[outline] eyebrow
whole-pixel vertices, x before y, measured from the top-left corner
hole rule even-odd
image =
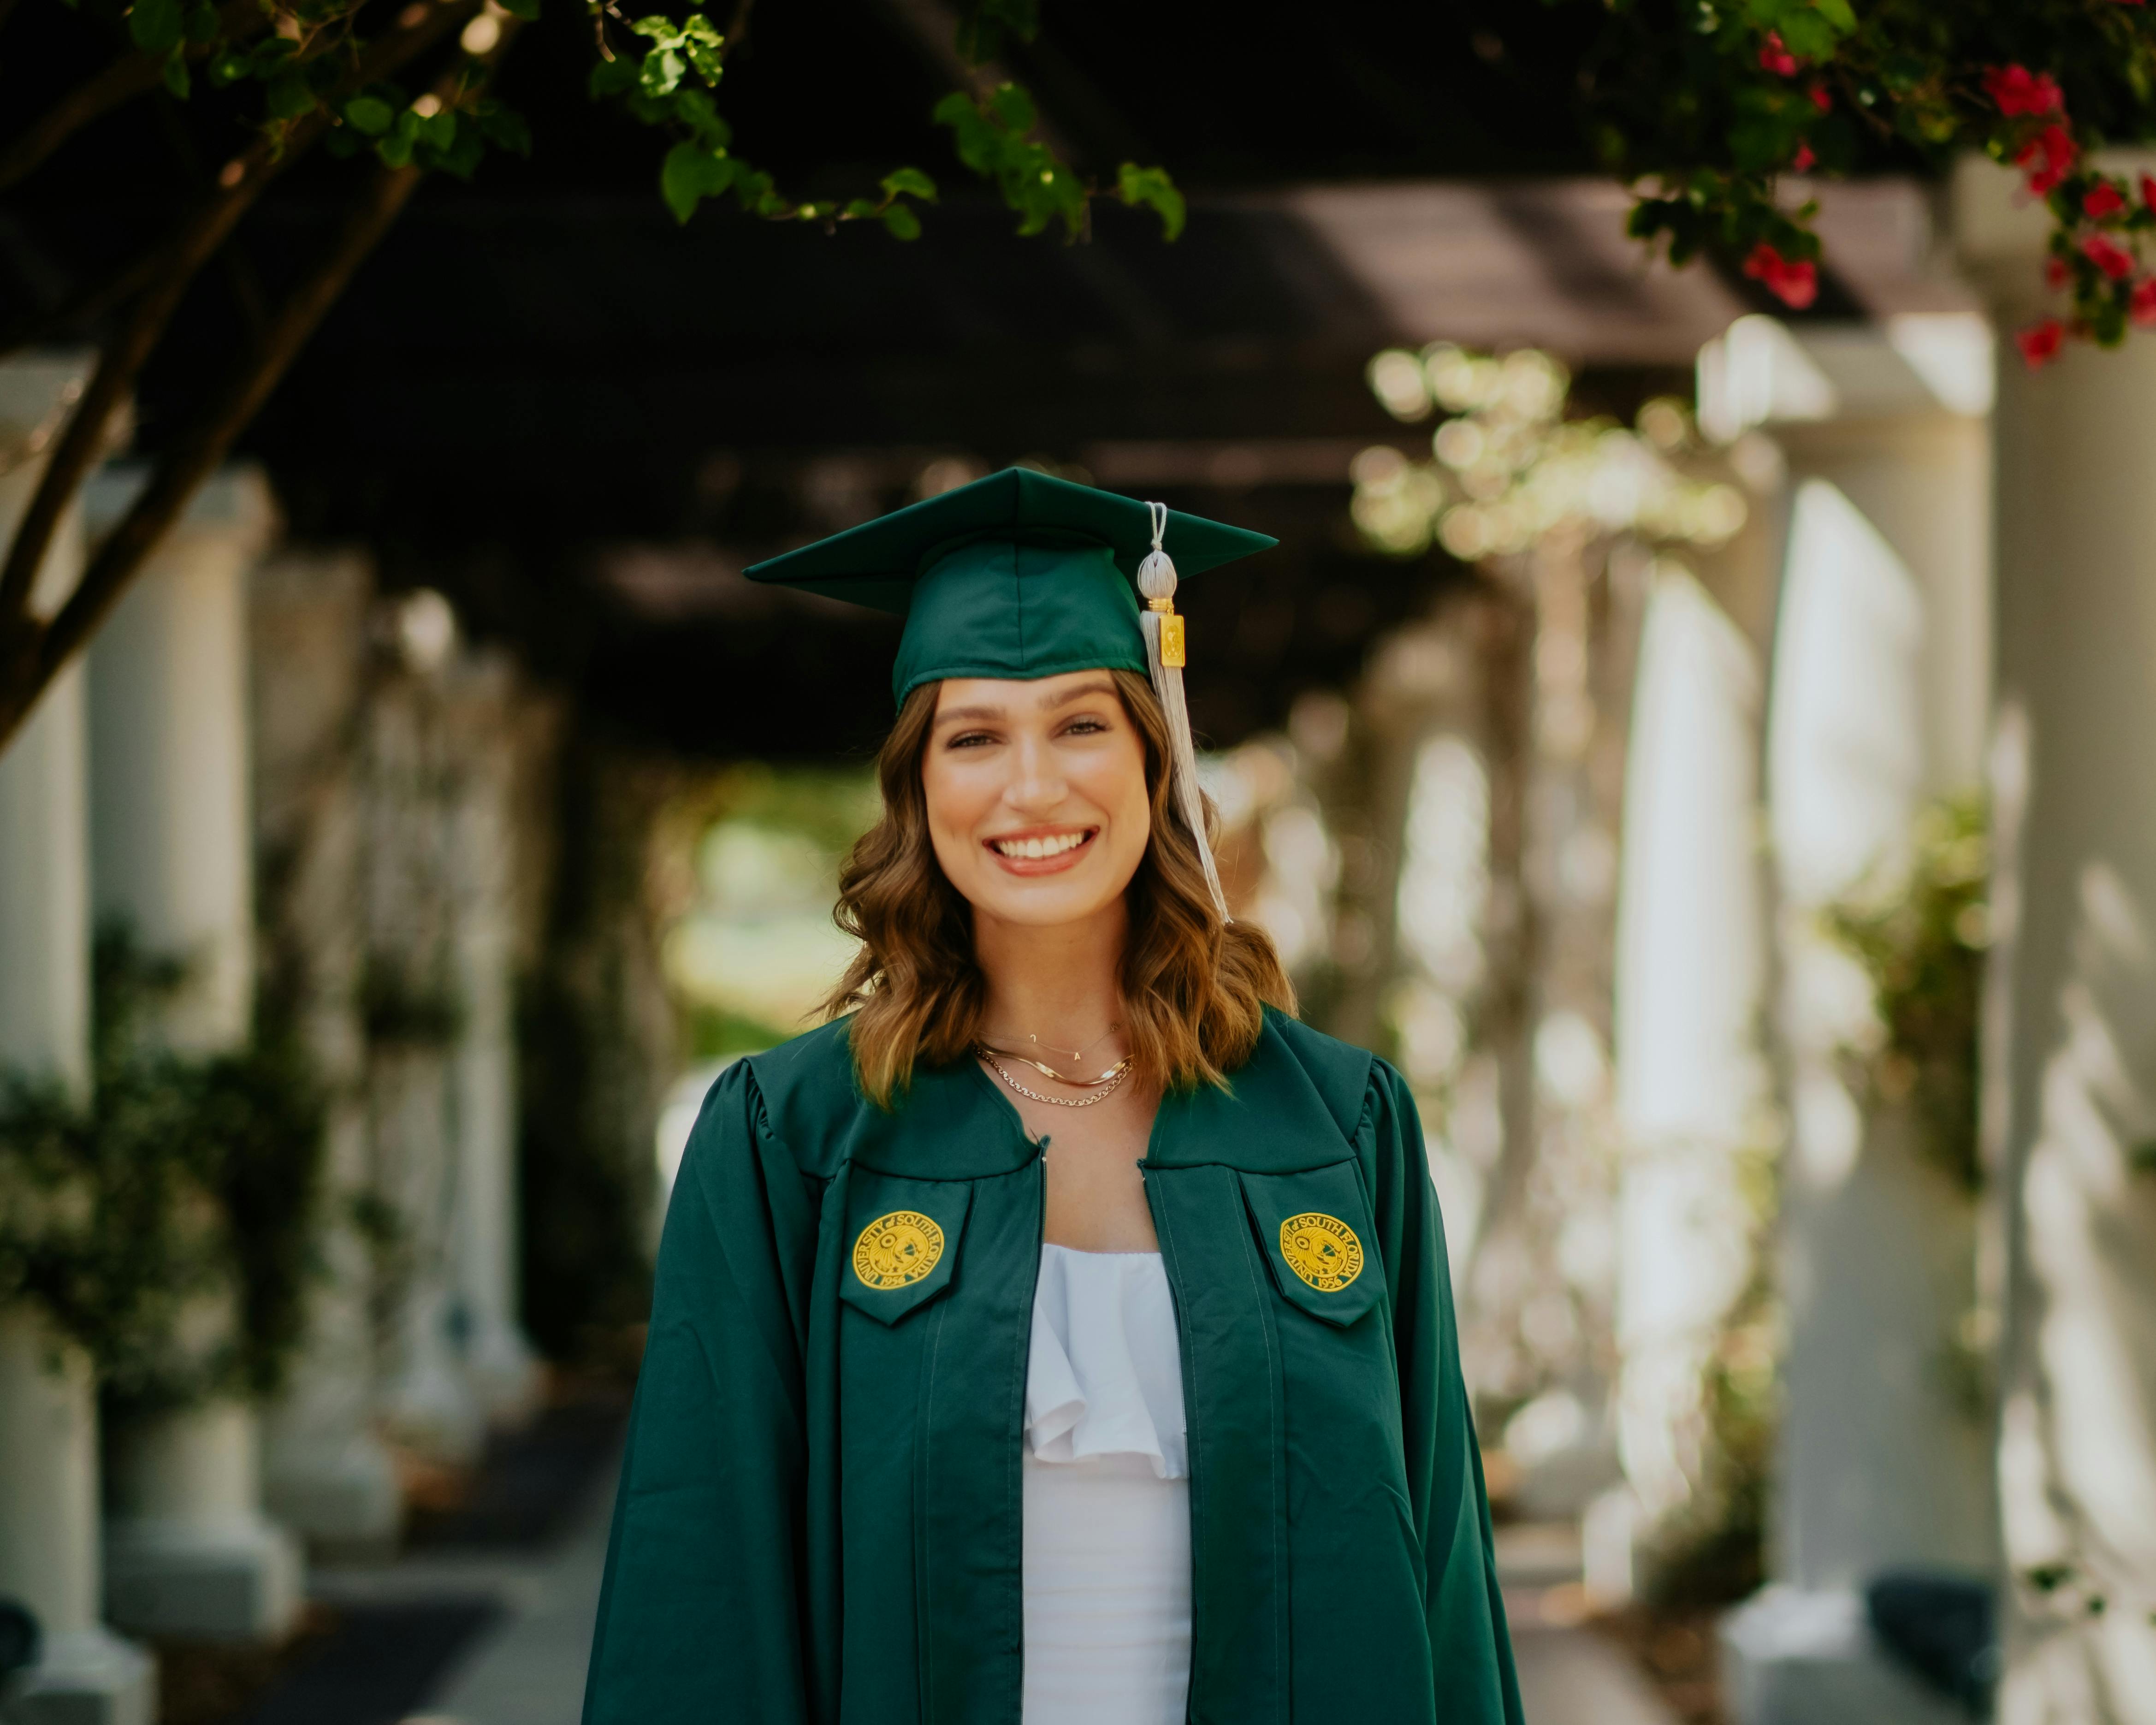
[[[1052,711],[1090,696],[1116,693],[1113,684],[1105,679],[1098,679],[1056,694],[1044,694],[1038,703],[1042,711]],[[998,705],[975,705],[950,708],[938,712],[933,722],[937,728],[953,722],[993,720],[1004,717],[1006,709]]]

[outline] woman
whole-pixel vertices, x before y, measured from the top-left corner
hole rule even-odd
[[[885,813],[844,870],[839,919],[864,942],[823,1028],[729,1069],[707,1097],[671,1202],[592,1657],[586,1725],[1517,1725],[1520,1717],[1435,1210],[1413,1101],[1389,1066],[1296,1022],[1288,984],[1263,933],[1228,919],[1210,860],[1180,703],[1181,629],[1164,544],[1190,572],[1270,545],[1263,537],[1015,470],[929,501],[749,572],[906,614],[894,686],[900,716],[879,762]]]

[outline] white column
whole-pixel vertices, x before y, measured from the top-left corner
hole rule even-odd
[[[454,796],[469,740],[459,733],[444,691],[459,673],[454,616],[439,595],[424,593],[388,610],[405,667],[378,681],[366,712],[366,902],[372,999],[367,1090],[376,1182],[397,1216],[396,1268],[383,1286],[385,1372],[379,1407],[395,1440],[430,1459],[460,1465],[476,1460],[485,1439],[487,1412],[465,1367],[460,1261],[464,1245],[456,1054],[471,1014],[457,952]]]
[[[368,690],[372,573],[362,553],[285,552],[259,566],[250,582],[256,839],[266,869],[261,916],[266,977],[311,1059],[327,1103],[322,1223],[317,1240],[324,1271],[311,1291],[305,1336],[285,1392],[266,1418],[264,1492],[271,1512],[319,1549],[348,1555],[386,1553],[395,1546],[403,1513],[395,1460],[374,1428],[377,1361],[371,1308],[377,1276],[373,1248],[355,1220],[361,1202],[375,1193],[365,1096],[366,1048],[360,1013],[364,961],[359,725]]]
[[[274,524],[267,488],[257,472],[240,469],[213,480],[116,608],[90,653],[93,880],[97,916],[126,922],[146,952],[186,960],[189,975],[160,1029],[176,1047],[202,1053],[241,1044],[249,1035],[253,989],[252,845],[248,798],[245,580]],[[290,1535],[261,1514],[259,1421],[250,1404],[223,1399],[151,1420],[115,1438],[114,1517],[107,1529],[107,1596],[116,1620],[146,1631],[202,1637],[273,1638],[290,1628],[301,1603],[299,1550]],[[100,477],[87,495],[93,529],[118,518],[141,478],[121,470]]]
[[[517,1085],[514,1013],[516,692],[513,662],[499,654],[477,655],[465,667],[454,700],[470,716],[464,729],[469,742],[450,819],[449,887],[454,903],[453,961],[462,1007],[452,1067],[457,1143],[456,1284],[464,1322],[465,1366],[481,1404],[496,1421],[516,1420],[531,1410],[537,1389],[536,1358],[518,1322],[516,1225]]]
[[[1790,480],[1768,729],[1768,809],[1779,901],[1779,995],[1773,1014],[1791,1117],[1781,1186],[1781,1283],[1789,1326],[1776,1495],[1774,1583],[1730,1620],[1725,1630],[1734,1707],[1744,1725],[1832,1714],[1855,1725],[1958,1717],[1876,1648],[1865,1625],[1861,1588],[1884,1569],[1925,1568],[1988,1576],[1994,1562],[1985,1409],[1957,1392],[1949,1362],[1975,1299],[1974,1196],[1928,1158],[1907,1109],[1873,1105],[1845,1081],[1845,1050],[1861,1045],[1874,1020],[1868,978],[1820,928],[1821,912],[1902,850],[1924,802],[1977,788],[1988,706],[1990,332],[1967,313],[1894,321],[1885,328],[1802,328],[1748,318],[1702,357],[1702,416],[1727,436],[1759,424],[1781,444]]]
[[[1999,1491],[2010,1589],[2002,1725],[2141,1725],[2156,1712],[2156,1196],[2143,1147],[2156,1137],[2156,338],[2138,331],[2112,352],[2073,344],[2056,364],[2031,373],[2010,357],[2002,364],[1997,421],[1999,740],[1993,756],[1998,855],[1990,1079],[1998,1088],[1994,1178],[2002,1202],[2006,1260]],[[1957,242],[2010,329],[2037,315],[2044,212],[2017,199],[2010,177],[1972,163],[1954,186]]]
[[[0,1307],[0,1594],[23,1604],[37,1618],[44,1636],[41,1661],[25,1675],[14,1707],[27,1725],[148,1725],[154,1709],[155,1668],[146,1655],[101,1624],[96,1389],[88,1356],[63,1339],[30,1304]],[[59,1078],[80,1096],[89,1085],[89,905],[83,680],[79,666],[64,673],[45,694],[38,711],[0,756],[0,1067]],[[88,373],[86,360],[51,358],[0,363],[0,448],[13,449],[32,436]],[[41,572],[33,603],[49,615],[78,578],[81,565],[80,517],[70,512]],[[43,468],[34,459],[0,476],[0,543],[14,529]]]
[[[1679,1510],[1699,1483],[1704,1437],[1703,1374],[1722,1325],[1752,1273],[1756,1215],[1747,1190],[1746,1156],[1763,1154],[1762,1113],[1768,1091],[1755,1029],[1768,969],[1757,837],[1758,676],[1751,644],[1693,578],[1665,565],[1653,576],[1643,626],[1627,766],[1617,937],[1614,1030],[1617,1111],[1623,1138],[1617,1327],[1621,1361],[1618,1404],[1620,1447],[1628,1479],[1650,1525]]]

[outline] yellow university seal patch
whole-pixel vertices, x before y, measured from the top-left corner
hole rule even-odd
[[[1291,1269],[1308,1285],[1323,1292],[1339,1291],[1353,1282],[1363,1269],[1363,1250],[1358,1238],[1348,1226],[1337,1218],[1320,1213],[1309,1213],[1289,1218],[1281,1226],[1279,1240],[1281,1255]]]
[[[900,1288],[918,1281],[931,1272],[943,1254],[943,1232],[934,1220],[922,1214],[901,1211],[884,1215],[873,1222],[858,1236],[852,1256],[854,1273],[866,1287],[882,1289]]]

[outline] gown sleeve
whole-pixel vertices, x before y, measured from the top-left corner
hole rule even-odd
[[[1497,1579],[1491,1517],[1470,1404],[1459,1361],[1456,1324],[1445,1246],[1417,1111],[1401,1076],[1381,1061],[1373,1074],[1363,1127],[1363,1149],[1373,1160],[1374,1184],[1392,1296],[1409,1496],[1426,1563],[1426,1613],[1435,1684],[1435,1718],[1445,1725],[1523,1725],[1514,1661]]]
[[[726,1718],[798,1725],[809,1716],[803,1538],[807,1441],[803,1351],[816,1219],[808,1189],[788,1148],[771,1134],[749,1065],[737,1062],[710,1091],[684,1155],[659,1250],[651,1320],[625,1450],[587,1680],[583,1725],[706,1725]]]

